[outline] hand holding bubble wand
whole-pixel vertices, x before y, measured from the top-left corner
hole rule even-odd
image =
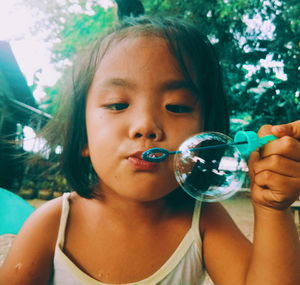
[[[223,134],[216,132],[206,132],[194,135],[183,142],[177,151],[170,151],[163,148],[152,148],[146,151],[142,155],[142,159],[152,162],[161,162],[167,159],[171,155],[175,155],[174,162],[174,170],[176,179],[184,191],[185,191],[194,198],[201,201],[212,202],[220,201],[228,198],[235,194],[241,187],[245,179],[247,168],[247,164],[244,157],[249,155],[253,151],[278,138],[274,135],[270,135],[259,138],[255,132],[251,131],[240,131],[236,133],[234,140]]]

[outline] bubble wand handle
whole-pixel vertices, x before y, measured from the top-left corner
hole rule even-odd
[[[256,150],[261,147],[270,142],[277,139],[277,137],[273,135],[269,135],[262,137],[258,137],[257,133],[252,131],[240,131],[238,132],[237,132],[234,138],[234,141],[236,145],[237,143],[237,147],[242,154],[248,156],[251,152]],[[246,141],[246,142],[247,143],[243,144],[240,142],[243,142]]]
[[[200,151],[208,149],[221,148],[227,147],[229,145],[236,145],[240,152],[244,155],[249,155],[253,151],[273,140],[278,139],[274,135],[270,135],[259,138],[256,132],[250,131],[240,131],[236,133],[234,139],[234,143],[209,146],[205,146],[197,148],[190,149],[190,151]],[[171,155],[176,154],[182,151],[170,151],[166,149],[162,148],[152,148],[142,153],[142,159],[146,161],[153,162],[160,162],[165,160]]]

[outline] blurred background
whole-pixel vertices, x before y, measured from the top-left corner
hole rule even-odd
[[[239,130],[257,130],[263,124],[278,124],[300,119],[300,90],[299,86],[300,60],[300,2],[296,0],[169,0],[115,0],[11,0],[0,2],[0,136],[0,187],[8,189],[27,199],[39,198],[50,199],[69,189],[66,182],[56,169],[56,162],[60,152],[59,145],[53,153],[42,153],[32,166],[25,161],[28,156],[38,152],[45,143],[44,139],[35,139],[36,133],[54,114],[59,104],[59,97],[69,74],[75,54],[108,28],[113,26],[125,16],[152,15],[179,15],[195,23],[209,38],[217,50],[223,70],[225,89],[228,96],[231,119],[231,135]],[[7,140],[16,141],[14,145]]]

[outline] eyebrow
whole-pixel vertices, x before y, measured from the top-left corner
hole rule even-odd
[[[159,89],[160,89],[161,92],[173,91],[183,89],[193,92],[195,91],[195,88],[192,84],[185,80],[177,79],[171,79],[164,82],[163,82]],[[134,89],[136,88],[137,84],[130,80],[122,78],[109,78],[101,84],[104,87],[120,87],[128,89]]]
[[[179,80],[175,79],[177,80],[171,80],[164,82],[161,88],[162,91],[170,91],[183,89],[188,90],[192,92],[196,91],[195,90],[194,86],[192,84],[185,80]]]
[[[134,89],[136,86],[137,85],[133,82],[129,80],[121,78],[110,78],[102,83],[101,85],[105,87],[121,87],[130,89]]]

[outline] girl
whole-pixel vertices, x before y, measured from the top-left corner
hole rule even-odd
[[[260,131],[260,135],[273,134],[280,137],[259,151],[252,154],[249,167],[252,180],[252,200],[255,213],[255,228],[253,245],[243,236],[221,205],[217,203],[202,204],[189,197],[179,188],[174,176],[171,158],[161,163],[144,162],[140,155],[147,149],[158,146],[175,151],[183,140],[198,132],[211,130],[228,133],[228,118],[218,62],[212,47],[196,28],[179,20],[142,18],[127,22],[97,42],[82,64],[75,66],[78,70],[75,75],[73,91],[68,95],[68,103],[63,105],[63,112],[51,128],[52,140],[59,138],[63,146],[62,165],[69,183],[75,191],[45,204],[30,217],[20,232],[0,273],[0,284],[60,284],[64,285],[95,284],[136,284],[140,285],[167,284],[202,284],[206,270],[215,284],[278,284],[293,285],[300,284],[300,248],[294,223],[288,207],[299,196],[300,188],[300,132],[300,121],[281,126],[264,126]]]

